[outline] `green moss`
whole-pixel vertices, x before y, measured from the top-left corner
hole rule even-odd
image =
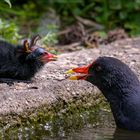
[[[50,107],[46,107],[45,105],[41,107],[37,110],[31,113],[28,112],[28,117],[25,115],[18,116],[18,117],[14,119],[17,121],[15,124],[4,128],[1,127],[1,130],[4,130],[0,132],[0,137],[1,139],[3,134],[6,139],[11,138],[11,134],[13,139],[17,139],[18,135],[22,135],[25,139],[25,135],[29,135],[26,137],[31,138],[35,136],[39,136],[43,138],[44,135],[54,137],[67,134],[70,132],[74,132],[75,130],[80,129],[84,126],[88,124],[90,124],[93,126],[95,126],[100,123],[102,117],[98,117],[100,116],[96,114],[99,114],[103,110],[108,110],[108,106],[102,97],[98,98],[96,103],[91,97],[82,97],[81,100],[73,100],[70,102],[60,101]]]

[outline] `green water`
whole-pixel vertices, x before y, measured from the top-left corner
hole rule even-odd
[[[109,112],[98,110],[99,111],[92,110],[94,111],[86,111],[86,110],[81,112],[76,113],[70,112],[67,114],[59,114],[59,113],[53,116],[44,118],[33,123],[29,124],[27,123],[25,126],[13,127],[9,129],[1,130],[0,135],[1,133],[1,139],[45,139],[49,140],[54,139],[75,139],[76,137],[78,138],[81,134],[81,138],[85,136],[82,136],[83,132],[89,132],[92,130],[97,130],[103,128],[110,128],[114,129],[114,121],[113,121],[111,113]],[[97,131],[93,132],[96,133],[97,133]]]
[[[94,111],[84,111],[80,113],[70,114],[66,116],[58,114],[50,119],[49,120],[45,119],[40,120],[40,122],[37,122],[31,125],[27,124],[24,126],[19,126],[13,127],[7,130],[1,129],[0,134],[1,134],[1,138],[0,139],[8,140],[8,139],[12,140],[16,139],[23,140],[70,140],[140,140],[140,134],[138,133],[131,132],[122,130],[116,130],[113,118],[111,112],[105,111],[98,109],[100,110]]]

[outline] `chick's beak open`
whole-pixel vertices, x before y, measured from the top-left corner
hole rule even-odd
[[[51,61],[56,61],[58,57],[55,55],[50,53],[46,53],[41,57],[41,61],[45,63]]]
[[[82,74],[81,75],[77,75],[71,76],[67,79],[74,80],[86,80],[86,79],[89,74],[88,73],[90,65],[86,65],[88,66],[79,67],[71,69],[65,72],[65,74],[69,74],[76,73]]]
[[[50,53],[49,52],[47,56],[49,61],[56,61],[58,57],[55,55]]]

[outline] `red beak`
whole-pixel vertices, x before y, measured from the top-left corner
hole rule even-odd
[[[80,73],[83,75],[70,76],[69,79],[72,80],[85,80],[89,74],[88,75],[89,68],[91,65],[92,64],[82,67],[78,67],[73,69],[71,69],[67,71],[66,70],[66,74],[70,74],[75,72],[76,73]]]
[[[49,62],[50,61],[56,61],[58,57],[55,55],[47,52],[42,56],[41,57],[41,61],[45,63]]]
[[[57,60],[58,57],[56,55],[49,53],[47,55],[48,61],[53,61]]]

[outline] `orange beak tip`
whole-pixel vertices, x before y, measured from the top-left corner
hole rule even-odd
[[[56,55],[53,55],[53,58],[57,58],[55,59],[60,58]]]
[[[49,58],[50,61],[56,61],[58,58],[59,57],[55,55],[51,55]]]

